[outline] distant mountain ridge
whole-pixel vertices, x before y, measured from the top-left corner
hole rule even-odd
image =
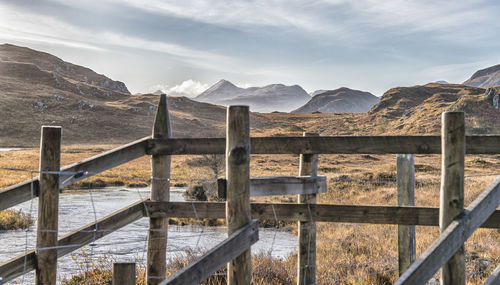
[[[342,112],[355,113],[360,113],[369,111],[380,99],[371,93],[343,87],[335,90],[328,90],[323,92],[319,92],[319,94],[314,96],[308,103],[291,112],[296,113],[311,113],[315,112],[330,113],[338,113]]]
[[[40,125],[57,125],[63,127],[63,143],[96,144],[122,143],[150,135],[159,96],[151,94],[130,95],[125,84],[94,72],[90,69],[69,63],[47,53],[12,45],[0,45],[0,146],[33,146],[39,144]],[[173,132],[173,136],[182,137],[198,136],[203,137],[224,136],[226,109],[212,104],[198,102],[185,97],[168,97]],[[251,114],[251,123],[253,128],[259,128],[263,126],[273,126],[273,123],[259,115]]]
[[[471,77],[462,84],[475,87],[487,88],[496,86],[500,85],[500,64],[476,71]]]
[[[289,86],[281,84],[273,84],[262,87],[256,87],[242,88],[238,87],[226,80],[220,80],[209,88],[193,99],[198,101],[227,106],[230,105],[249,105],[252,112],[270,112],[275,111],[288,112],[304,104],[311,98],[307,92],[301,87],[297,85]]]

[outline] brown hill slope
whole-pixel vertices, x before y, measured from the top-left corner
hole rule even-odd
[[[368,113],[304,114],[264,114],[270,121],[292,124],[298,129],[318,133],[322,135],[395,135],[408,134],[419,135],[432,134],[439,135],[441,122],[441,113],[445,111],[466,111],[466,129],[468,134],[500,134],[500,110],[494,107],[490,96],[485,93],[485,89],[455,84],[443,84],[431,83],[422,86],[404,87],[399,87],[391,89],[384,94],[381,99]],[[500,94],[500,87],[491,91]],[[286,133],[286,128],[278,130]]]
[[[31,146],[39,144],[40,125],[61,125],[63,129],[63,144],[91,144],[124,143],[145,136],[150,135],[158,96],[150,94],[135,96],[106,87],[83,83],[75,79],[81,76],[65,77],[60,73],[41,68],[34,63],[41,61],[35,51],[33,62],[24,57],[23,62],[8,60],[0,62],[0,146]],[[368,113],[348,114],[325,113],[321,114],[251,113],[252,132],[253,136],[274,135],[301,135],[302,131],[314,132],[324,135],[353,135],[360,134],[371,135],[390,134],[438,134],[440,127],[440,113],[447,110],[465,110],[467,114],[467,133],[500,133],[500,112],[492,104],[496,94],[500,94],[500,87],[491,89],[485,95],[485,89],[455,84],[434,84],[419,86],[394,88],[386,92],[378,103]],[[194,101],[184,97],[173,97],[169,99],[174,136],[185,137],[223,136],[225,127],[225,107]],[[76,68],[73,70],[89,70]],[[42,52],[41,57],[47,56]]]
[[[304,105],[291,112],[294,113],[310,113],[314,112],[331,113],[350,112],[348,113],[359,112],[366,112],[379,101],[379,98],[370,93],[357,90],[354,90],[344,87],[334,90],[329,90],[316,95]]]
[[[492,87],[500,85],[500,63],[499,65],[495,65],[478,71],[473,74],[470,79],[469,79],[463,83],[464,85],[471,86],[486,88]]]
[[[423,86],[403,87],[394,88],[388,91],[382,96],[381,101],[370,110],[367,119],[376,122],[377,128],[385,133],[415,133],[413,134],[439,133],[441,113],[445,111],[465,111],[467,115],[467,125],[469,133],[487,133],[498,132],[500,129],[500,124],[497,123],[500,118],[500,114],[499,110],[494,108],[492,103],[485,94],[486,89],[466,86],[458,84],[441,84],[431,83]]]
[[[38,145],[41,125],[59,125],[63,127],[63,140],[65,144],[122,143],[150,135],[158,97],[151,94],[135,96],[129,94],[124,84],[95,73],[89,69],[70,64],[48,54],[10,45],[2,45],[0,49],[0,111],[0,146],[18,145],[23,146]],[[200,136],[220,136],[224,134],[225,107],[194,101],[184,97],[174,97],[169,99],[174,135],[179,137]],[[252,114],[252,127],[258,128],[274,125],[258,114]],[[69,66],[69,72],[60,72],[52,67],[63,66]],[[87,82],[78,81],[87,75]]]
[[[37,67],[39,69],[51,73],[55,82],[56,82],[62,79],[78,85],[91,86],[101,89],[123,93],[130,94],[124,83],[112,80],[105,76],[97,73],[88,68],[72,64],[50,54],[34,50],[24,47],[17,46],[9,44],[0,45],[0,62],[19,63],[31,64]]]

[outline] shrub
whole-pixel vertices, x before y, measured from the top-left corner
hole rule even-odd
[[[0,212],[0,230],[7,230],[26,229],[34,224],[34,220],[30,214],[25,213],[20,210],[14,210],[8,209]]]

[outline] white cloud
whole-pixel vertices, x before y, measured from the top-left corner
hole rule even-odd
[[[8,41],[12,40],[30,43],[41,43],[98,51],[104,51],[107,50],[97,44],[86,42],[82,40],[74,40],[77,39],[85,39],[85,37],[80,37],[84,33],[81,29],[56,20],[50,17],[43,16],[23,11],[19,11],[13,8],[6,6],[2,6],[0,2],[0,39]]]
[[[170,96],[179,96],[194,97],[198,95],[204,91],[209,88],[209,84],[203,83],[190,79],[184,81],[180,84],[171,87],[165,84],[161,84],[150,87],[149,90],[151,92],[158,90],[160,90]]]
[[[447,1],[441,0],[325,0],[308,1],[290,0],[250,1],[244,0],[221,0],[217,1],[203,0],[182,1],[148,0],[139,1],[135,0],[106,0],[112,2],[126,3],[131,6],[151,12],[217,25],[233,28],[248,29],[257,29],[264,27],[271,27],[317,34],[335,36],[337,40],[349,39],[354,40],[361,40],[372,37],[374,28],[398,34],[409,34],[421,32],[449,32],[456,36],[460,35],[461,29],[472,29],[477,32],[481,32],[480,26],[492,22],[491,19],[495,19],[498,10],[490,6],[496,5],[480,0]]]
[[[66,22],[60,21],[54,18],[23,10],[22,11],[10,6],[5,6],[0,3],[0,39],[5,41],[14,40],[29,43],[40,43],[100,51],[111,50],[116,47],[120,47],[159,52],[171,55],[176,59],[189,65],[195,67],[209,70],[224,71],[231,71],[243,65],[238,59],[229,56],[192,48],[174,43],[163,41],[153,41],[127,35],[123,33],[109,32],[105,31],[101,32],[96,32],[88,30],[83,26],[76,26]]]
[[[242,88],[246,88],[253,87],[254,85],[250,83],[245,82],[243,83],[236,83],[235,85],[238,87]]]

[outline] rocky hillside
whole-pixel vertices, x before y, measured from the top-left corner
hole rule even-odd
[[[487,88],[496,86],[500,85],[500,64],[498,65],[492,66],[478,71],[473,74],[468,80],[463,83],[464,85],[478,87]]]
[[[89,69],[64,62],[47,54],[19,47],[17,52],[15,46],[3,45],[9,52],[2,51],[0,66],[0,146],[35,146],[39,144],[40,126],[45,125],[59,125],[63,127],[63,144],[94,144],[125,143],[135,139],[150,135],[158,97],[152,94],[130,95],[124,84],[95,73]],[[500,87],[486,89],[456,84],[442,84],[432,83],[423,86],[403,87],[394,88],[386,92],[378,103],[367,113],[251,113],[251,131],[253,136],[300,135],[305,131],[318,133],[322,135],[335,135],[428,134],[439,134],[441,112],[448,110],[463,110],[467,112],[467,132],[478,134],[500,134]],[[224,107],[192,100],[185,97],[170,97],[169,102],[174,137],[206,137],[224,135],[226,111]],[[72,67],[75,72],[64,73],[55,68],[49,68],[52,60]],[[223,86],[227,90],[245,90],[252,92],[260,88],[239,88],[223,82],[215,90]],[[28,58],[27,53],[31,53],[32,59]],[[225,96],[223,100],[233,100]],[[87,75],[81,76],[79,70]],[[106,81],[115,83],[106,85]]]
[[[72,64],[64,61],[59,58],[47,53],[41,52],[24,47],[6,44],[0,45],[0,64],[2,64],[2,73],[10,72],[14,72],[18,75],[24,75],[26,80],[35,80],[39,79],[45,83],[48,83],[48,77],[52,77],[52,85],[62,88],[69,88],[69,83],[82,90],[75,90],[83,93],[87,91],[87,94],[104,95],[109,97],[113,96],[112,92],[117,92],[130,94],[127,88],[123,82],[112,80],[104,75],[98,74],[88,68]],[[102,91],[108,91],[107,93]]]
[[[311,98],[304,89],[297,85],[290,86],[286,86],[282,84],[274,84],[261,87],[240,88],[225,80],[221,80],[196,97],[195,100],[202,102],[206,102],[225,106],[232,105],[249,105],[252,112],[271,112],[275,111],[288,112],[304,104]]]
[[[349,113],[366,112],[379,101],[379,98],[368,92],[364,92],[343,87],[338,89],[325,91],[314,96],[311,100],[301,107],[293,111],[293,113],[311,113],[315,112],[328,113],[336,113],[345,112]]]
[[[422,86],[404,87],[393,88],[386,92],[381,99],[369,112],[367,118],[363,119],[365,123],[374,124],[382,133],[412,133],[416,134],[439,133],[441,122],[441,113],[445,111],[465,111],[467,115],[466,122],[468,133],[483,134],[500,132],[500,110],[493,103],[496,94],[500,94],[500,90],[492,89],[488,92],[482,88],[472,87],[459,84],[445,84],[431,83]]]
[[[130,95],[125,85],[98,74],[87,68],[65,62],[49,54],[11,45],[2,45],[0,49],[0,114],[0,146],[31,146],[39,144],[40,126],[45,125],[58,125],[63,127],[63,144],[91,144],[124,143],[150,134],[158,100],[158,96],[152,94],[138,95]],[[225,115],[226,111],[224,107],[195,101],[182,97],[169,98],[174,135],[179,137],[200,136],[220,136],[224,134]],[[252,128],[273,127],[272,123],[258,115],[252,114]]]

